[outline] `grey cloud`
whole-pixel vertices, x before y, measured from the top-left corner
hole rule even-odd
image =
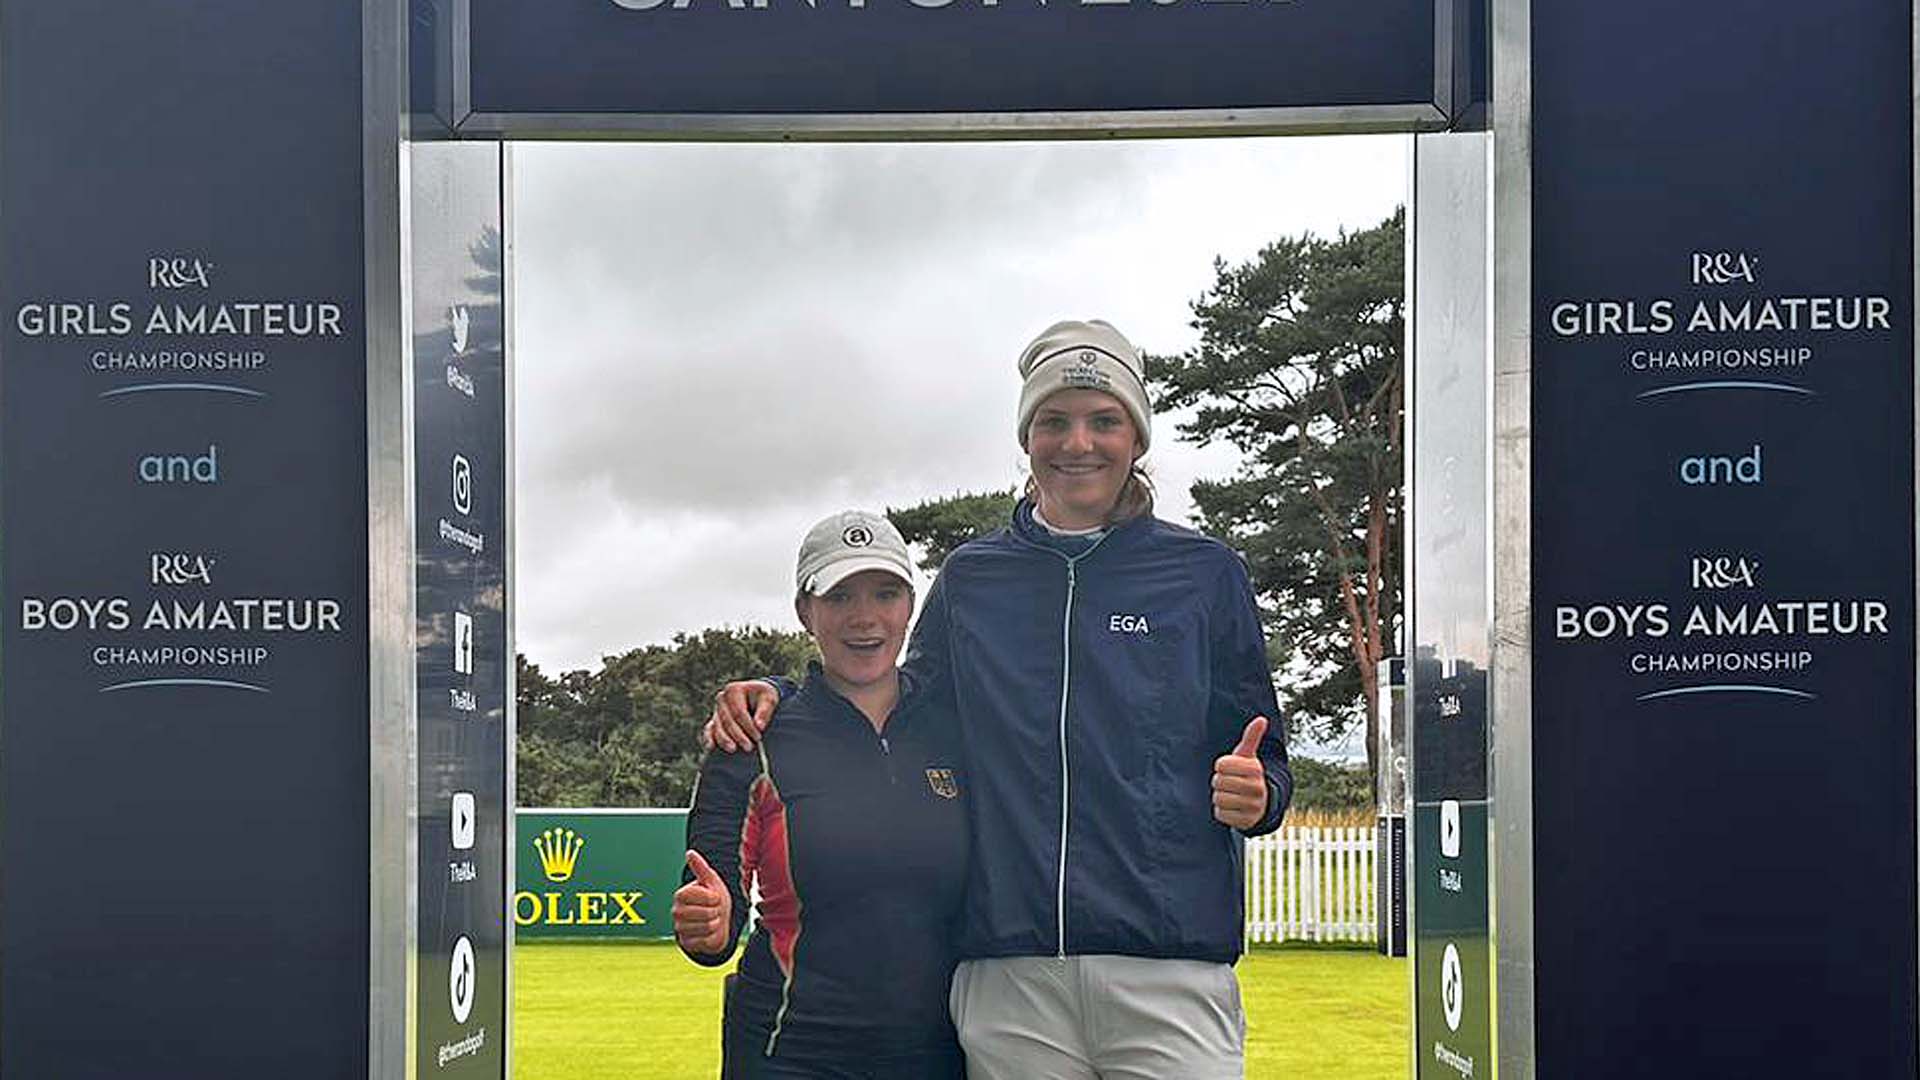
[[[1007,144],[965,147],[922,145],[711,146],[628,147],[583,144],[519,146],[515,152],[519,188],[540,193],[537,200],[520,203],[517,226],[530,243],[579,231],[590,220],[598,240],[591,249],[571,251],[566,267],[587,278],[619,273],[631,257],[671,259],[683,279],[728,282],[791,274],[795,268],[858,265],[962,237],[976,244],[1017,238],[1037,219],[1058,228],[1084,226],[1136,201],[1150,174],[1145,160],[1093,144]]]
[[[790,626],[783,576],[800,532],[816,517],[843,506],[893,506],[1015,482],[1023,463],[1012,431],[1017,350],[1032,333],[1059,316],[1111,318],[1148,350],[1178,350],[1191,342],[1187,303],[1211,282],[1213,256],[1243,259],[1280,233],[1374,224],[1404,195],[1403,141],[1224,140],[1193,142],[801,147],[564,145],[516,147],[515,256],[519,647],[548,668],[579,666],[681,630],[746,622]],[[1178,445],[1169,416],[1160,418],[1154,456],[1170,510],[1194,475],[1229,472],[1232,455]]]

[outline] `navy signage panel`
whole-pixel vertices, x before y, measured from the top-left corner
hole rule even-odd
[[[367,1075],[369,988],[367,514],[360,5],[207,0],[189,4],[132,4],[111,0],[7,0],[0,56],[0,670],[0,1069],[8,1078],[269,1077],[326,1080]]]
[[[877,0],[469,0],[470,108],[486,114],[832,114],[1285,109],[1436,104],[1442,73],[1436,43],[1442,29],[1451,41],[1452,18],[1436,19],[1436,0]]]
[[[1533,748],[1537,1063],[1540,1075],[1573,1080],[1634,1076],[1910,1078],[1916,1073],[1912,9],[1886,0],[1836,0],[1823,4],[1538,0],[1533,5]]]
[[[416,527],[416,678],[418,709],[417,1069],[419,1077],[503,1077],[506,1052],[507,860],[512,808],[507,783],[509,677],[513,660],[507,637],[507,398],[501,145],[490,143],[416,144],[410,152]]]

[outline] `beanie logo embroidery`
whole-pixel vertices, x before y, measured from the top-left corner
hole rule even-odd
[[[1061,373],[1061,381],[1064,386],[1110,390],[1112,383],[1111,376],[1098,366],[1098,353],[1091,350],[1082,350]]]

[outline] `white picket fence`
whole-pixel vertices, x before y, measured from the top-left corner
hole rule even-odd
[[[1246,933],[1249,944],[1288,941],[1376,941],[1376,829],[1372,827],[1285,827],[1271,834],[1249,840],[1246,845]]]

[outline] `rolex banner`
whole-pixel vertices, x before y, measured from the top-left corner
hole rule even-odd
[[[680,886],[685,851],[686,811],[681,809],[641,810],[533,810],[516,813],[516,887],[511,908],[518,938],[672,939],[672,895]]]

